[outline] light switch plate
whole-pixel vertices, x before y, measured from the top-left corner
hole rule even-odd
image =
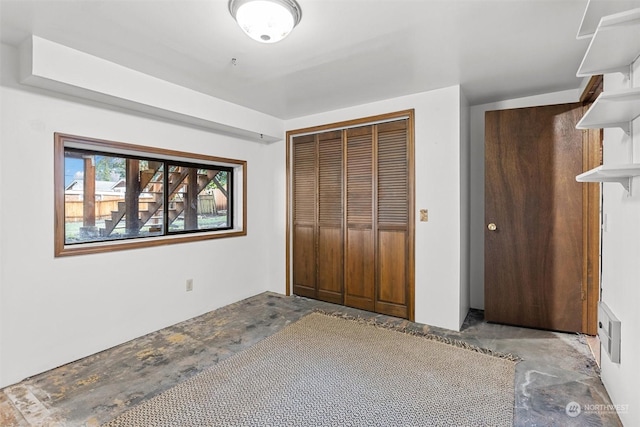
[[[427,222],[428,220],[428,209],[420,209],[420,221],[423,222]]]

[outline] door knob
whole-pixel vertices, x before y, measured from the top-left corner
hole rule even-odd
[[[490,225],[489,223],[487,227],[488,229],[488,230],[492,231],[496,231],[497,229],[497,227],[495,223],[490,223]]]

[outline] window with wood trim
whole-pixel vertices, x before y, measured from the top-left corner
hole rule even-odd
[[[66,135],[55,134],[55,256],[117,250],[128,248],[241,235],[245,234],[246,162],[242,161],[125,144]]]

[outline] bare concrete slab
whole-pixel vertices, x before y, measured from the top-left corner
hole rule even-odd
[[[523,358],[516,368],[514,424],[520,426],[546,425],[577,426],[621,426],[617,413],[605,410],[611,401],[600,379],[598,367],[584,336],[485,323],[481,311],[471,310],[460,332],[442,329],[377,314],[298,297],[288,297],[273,293],[264,293],[142,337],[105,351],[27,379],[0,392],[0,426],[98,426],[141,402],[158,394],[228,357],[249,347],[317,309],[368,318],[413,330],[432,333]],[[576,416],[568,416],[566,407],[576,401],[584,410]]]

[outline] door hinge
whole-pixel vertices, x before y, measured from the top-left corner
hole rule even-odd
[[[586,300],[586,294],[585,290],[581,290],[581,300],[584,301]]]

